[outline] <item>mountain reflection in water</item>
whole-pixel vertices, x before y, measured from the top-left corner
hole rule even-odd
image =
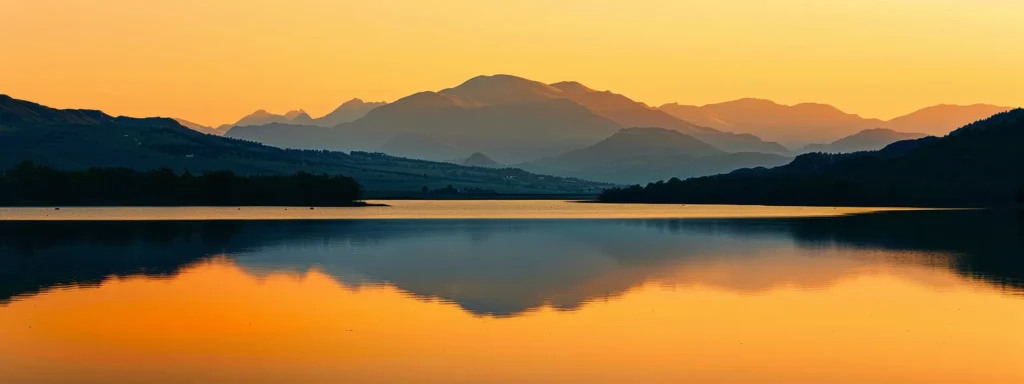
[[[1011,211],[958,211],[903,211],[820,218],[768,219],[608,220],[389,220],[161,222],[42,222],[0,223],[0,306],[63,286],[97,286],[112,277],[140,275],[157,278],[174,276],[194,263],[222,256],[256,277],[280,272],[303,273],[317,269],[346,286],[391,285],[412,296],[450,302],[476,315],[515,316],[544,306],[571,311],[590,301],[609,299],[648,282],[675,286],[699,284],[747,294],[784,286],[812,289],[827,287],[845,277],[871,271],[882,266],[907,266],[948,269],[961,276],[1019,294],[1024,287],[1024,236],[1019,215]]]

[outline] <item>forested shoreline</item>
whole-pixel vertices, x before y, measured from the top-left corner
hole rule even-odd
[[[229,171],[216,171],[193,175],[187,170],[179,174],[170,169],[160,169],[142,172],[126,168],[92,168],[80,171],[63,171],[30,162],[24,162],[9,170],[0,173],[0,206],[361,206],[362,186],[353,178],[340,175],[315,174],[300,172],[290,175],[238,175]]]

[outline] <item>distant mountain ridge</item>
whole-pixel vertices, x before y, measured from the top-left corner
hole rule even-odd
[[[921,109],[912,113],[888,120],[883,127],[906,132],[920,132],[935,136],[943,136],[955,128],[970,124],[976,121],[982,120],[999,113],[1008,111],[1012,108],[983,104],[975,104],[966,106],[942,104]]]
[[[238,126],[255,126],[271,124],[300,125],[306,125],[322,127],[332,127],[339,124],[356,120],[364,116],[372,109],[387,104],[383,102],[365,102],[357,97],[345,102],[328,114],[319,118],[312,118],[308,113],[301,109],[289,111],[283,114],[275,114],[261,109],[243,117],[234,123],[226,124],[216,127],[206,126],[183,119],[175,118],[179,123],[188,128],[208,134],[223,135],[232,128]]]
[[[538,165],[572,170],[595,166],[621,158],[640,156],[669,156],[673,155],[706,156],[725,154],[725,152],[709,144],[677,131],[661,128],[625,128],[591,146],[570,151],[558,156],[539,159],[533,162]]]
[[[805,147],[799,152],[803,153],[814,152],[839,153],[846,153],[862,151],[880,150],[895,142],[906,140],[918,139],[929,135],[921,133],[910,133],[898,132],[888,129],[878,128],[861,131],[853,135],[849,136],[828,144],[813,144]]]
[[[457,86],[436,92],[419,92],[372,110],[360,119],[327,129],[304,129],[311,135],[309,140],[300,141],[256,127],[240,127],[232,130],[228,136],[279,146],[314,149],[357,149],[378,148],[402,133],[415,133],[469,152],[484,152],[503,163],[516,163],[560,154],[567,151],[592,145],[620,129],[636,126],[655,126],[679,131],[726,151],[747,151],[777,153],[788,153],[787,149],[776,143],[766,142],[752,135],[736,134],[690,124],[657,109],[610,92],[597,92],[579,83],[561,82],[550,85],[510,75],[476,76]]]
[[[696,106],[673,103],[662,105],[660,109],[680,119],[696,124],[733,132],[754,134],[767,140],[783,142],[797,147],[814,143],[831,142],[867,129],[883,128],[904,132],[919,132],[930,135],[943,136],[958,127],[1010,109],[1011,108],[980,104],[968,106],[942,105],[930,107],[887,121],[865,118],[855,114],[849,114],[827,104],[806,103],[789,106],[766,100],[749,98],[721,103]]]
[[[643,183],[652,180],[673,177],[695,177],[731,171],[738,168],[761,166],[775,166],[784,164],[792,158],[780,155],[750,152],[728,153],[686,134],[673,130],[661,128],[626,128],[589,147],[570,151],[558,156],[539,159],[519,166],[530,171],[622,184]]]

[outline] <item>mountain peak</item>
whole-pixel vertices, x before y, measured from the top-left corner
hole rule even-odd
[[[674,130],[654,127],[635,127],[621,129],[610,136],[589,147],[573,150],[558,156],[536,160],[536,164],[563,169],[581,169],[607,163],[614,160],[640,156],[675,156],[680,155],[700,157],[725,154],[725,152],[692,136]]]
[[[493,105],[535,102],[564,97],[561,90],[543,83],[511,75],[498,74],[487,76],[477,76],[455,87],[442,90],[440,94],[456,98],[468,102],[473,102],[483,105]]]
[[[308,115],[304,110],[300,109],[296,110],[293,110],[289,111],[283,115],[286,119],[290,120],[294,120],[299,117],[305,114],[308,118]]]
[[[567,93],[574,94],[582,93],[597,92],[595,90],[588,87],[578,82],[574,81],[564,81],[555,83],[549,85],[560,90]]]
[[[386,102],[366,102],[359,98],[354,98],[343,103],[337,108],[334,110],[337,111],[347,109],[361,109],[374,108],[386,104]]]
[[[480,152],[474,152],[462,162],[462,165],[469,166],[492,167],[500,164],[484,154]]]

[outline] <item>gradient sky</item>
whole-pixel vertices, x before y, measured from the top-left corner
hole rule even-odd
[[[479,74],[507,73],[547,82],[576,80],[597,89],[609,89],[655,106],[668,102],[703,104],[745,97],[766,98],[789,104],[807,101],[824,102],[867,117],[889,118],[935,103],[1024,105],[1024,1],[1014,0],[614,0],[420,1],[374,0],[352,1],[328,0],[0,0],[0,42],[0,92],[56,107],[101,109],[114,115],[179,117],[209,125],[227,123],[260,108],[279,113],[300,107],[319,117],[349,98],[391,101],[417,91],[447,88]]]

